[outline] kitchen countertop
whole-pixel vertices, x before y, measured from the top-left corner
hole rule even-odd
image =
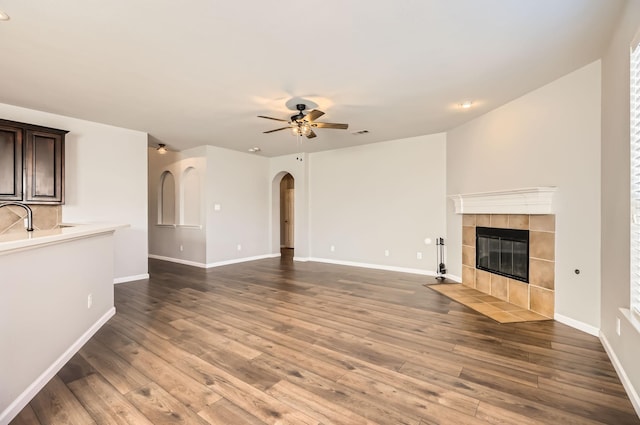
[[[116,229],[128,227],[128,225],[109,223],[89,223],[85,224],[77,223],[72,224],[62,224],[57,228],[49,230],[36,230],[32,232],[23,231],[21,232],[13,232],[0,235],[0,255],[8,254],[14,252],[55,244],[76,239],[89,237],[101,234],[114,232]]]

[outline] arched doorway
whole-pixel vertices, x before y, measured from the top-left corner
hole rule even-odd
[[[294,252],[294,222],[295,212],[294,208],[295,200],[295,184],[293,176],[287,172],[280,181],[280,244],[281,254],[283,258],[293,258]]]

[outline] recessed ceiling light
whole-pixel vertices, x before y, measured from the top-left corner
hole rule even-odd
[[[0,21],[7,21],[11,18],[6,13],[1,10],[0,11]]]
[[[466,101],[462,101],[464,102],[460,103],[460,107],[464,109],[470,109],[473,104],[473,102],[468,100]]]

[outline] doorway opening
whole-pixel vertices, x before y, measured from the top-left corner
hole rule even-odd
[[[280,182],[280,244],[281,258],[286,259],[293,259],[294,253],[294,222],[295,186],[294,177],[288,173],[283,176]]]

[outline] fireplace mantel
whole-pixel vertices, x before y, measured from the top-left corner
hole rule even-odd
[[[554,214],[553,195],[557,188],[555,187],[535,187],[500,191],[451,195],[447,196],[455,202],[455,213],[460,214]]]

